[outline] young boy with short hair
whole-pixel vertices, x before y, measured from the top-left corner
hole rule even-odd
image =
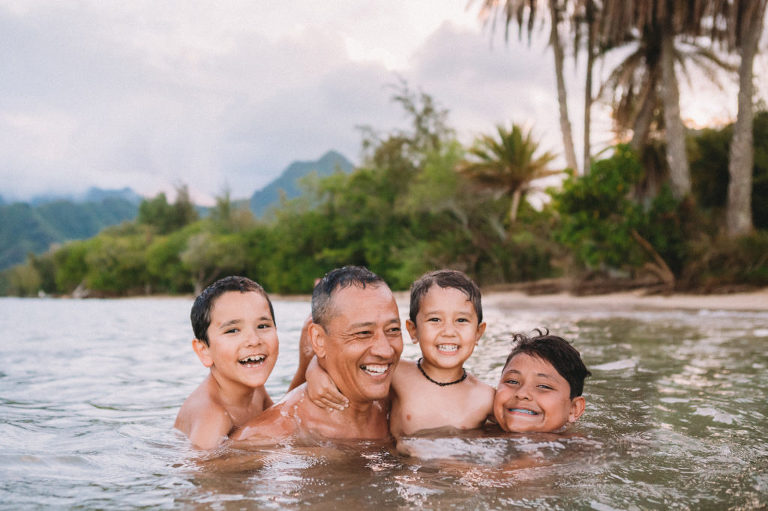
[[[487,326],[482,320],[481,294],[477,285],[462,272],[454,270],[438,270],[426,274],[413,283],[411,290],[410,314],[406,326],[413,341],[421,346],[422,357],[416,362],[400,360],[393,375],[391,391],[392,405],[390,416],[390,432],[396,437],[413,434],[422,430],[449,427],[460,429],[474,429],[482,426],[492,411],[494,389],[466,372],[463,365],[470,356]],[[308,374],[308,394],[318,405],[326,407],[343,407],[344,397],[335,389],[327,376],[314,363]]]
[[[278,339],[272,303],[263,288],[255,282],[245,277],[229,276],[214,282],[195,299],[190,315],[194,333],[193,349],[204,366],[210,368],[210,373],[185,401],[178,413],[174,426],[188,436],[195,446],[205,449],[214,448],[246,422],[273,404],[264,387],[278,357]]]
[[[520,334],[514,336],[517,343],[506,360],[493,402],[494,417],[501,428],[508,432],[560,432],[580,417],[585,410],[585,400],[582,396],[585,377],[592,375],[584,364],[578,351],[565,339],[539,331],[539,335],[530,338]]]

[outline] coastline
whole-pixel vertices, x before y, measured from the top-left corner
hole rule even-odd
[[[529,295],[520,291],[498,290],[483,290],[483,306],[497,306],[521,308],[550,307],[561,309],[592,309],[599,308],[605,310],[636,308],[661,309],[702,309],[725,310],[768,311],[768,288],[763,288],[755,291],[726,294],[671,294],[667,295],[649,294],[641,290],[582,296],[578,296],[567,293]]]

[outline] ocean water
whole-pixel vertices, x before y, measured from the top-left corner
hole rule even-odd
[[[447,509],[764,509],[768,504],[768,313],[751,311],[610,309],[606,310],[511,307],[500,301],[484,310],[489,328],[466,369],[494,386],[510,346],[510,333],[544,327],[574,342],[594,375],[585,384],[586,410],[570,438],[542,435],[493,437],[474,435],[425,437],[413,441],[414,456],[402,456],[389,446],[355,442],[307,447],[276,446],[251,452],[227,448],[206,454],[195,450],[171,427],[180,404],[206,374],[192,351],[188,298],[90,300],[2,298],[0,308],[0,509],[372,509],[381,507]],[[274,400],[283,396],[296,368],[299,329],[310,308],[306,300],[275,300],[281,357],[267,385]],[[403,358],[418,359],[418,347],[406,342]],[[404,319],[407,303],[399,304]]]

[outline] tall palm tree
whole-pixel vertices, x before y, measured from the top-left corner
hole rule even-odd
[[[555,159],[555,155],[549,152],[537,154],[540,144],[533,139],[530,130],[526,131],[514,123],[509,131],[502,125],[497,125],[495,135],[480,135],[468,151],[468,157],[459,167],[459,171],[479,186],[511,197],[509,217],[511,223],[515,223],[519,205],[526,192],[530,190],[532,181],[561,173],[562,171],[549,169],[548,165]]]
[[[558,29],[564,17],[565,7],[563,0],[546,0],[549,10],[550,32],[549,43],[553,51],[561,133],[563,141],[563,148],[567,166],[578,172],[578,165],[574,147],[571,123],[568,112],[566,88],[563,69],[564,65],[564,50]],[[491,19],[494,27],[500,11],[504,19],[505,27],[505,39],[508,39],[510,25],[514,22],[518,27],[518,34],[523,35],[523,24],[530,40],[535,23],[538,6],[537,0],[482,0],[482,6],[478,17],[485,22]],[[469,0],[469,6],[475,0]]]
[[[736,236],[749,233],[753,228],[751,201],[754,158],[753,127],[753,95],[754,91],[753,76],[753,62],[763,30],[766,10],[768,0],[714,0],[713,14],[715,21],[712,27],[725,26],[727,30],[715,33],[726,45],[729,50],[738,52],[740,59],[738,72],[739,80],[738,107],[737,118],[734,125],[729,157],[729,179],[726,214],[726,228],[729,235]],[[725,23],[718,24],[717,20]]]
[[[706,16],[707,0],[604,0],[601,15],[601,39],[606,46],[619,46],[634,34],[645,39],[647,48],[658,49],[658,69],[649,70],[648,80],[657,80],[659,85],[657,92],[663,106],[663,116],[666,144],[666,155],[672,189],[675,197],[682,198],[690,193],[690,174],[685,147],[685,131],[680,114],[678,79],[675,72],[676,50],[675,43],[678,38],[694,38],[702,35]],[[650,98],[649,94],[656,89],[647,87],[645,97]],[[640,109],[646,116],[642,118],[647,120],[648,110]]]

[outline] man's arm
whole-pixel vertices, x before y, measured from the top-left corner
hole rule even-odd
[[[299,364],[297,370],[289,387],[288,391],[292,390],[302,384],[306,381],[306,371],[314,355],[314,351],[308,333],[309,326],[312,322],[311,316],[305,320],[301,331],[299,343]]]

